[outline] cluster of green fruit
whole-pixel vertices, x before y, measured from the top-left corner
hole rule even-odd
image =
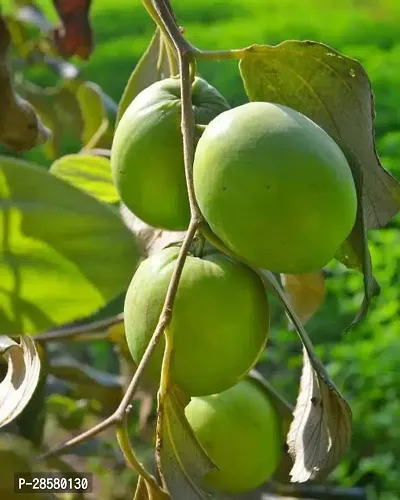
[[[248,265],[265,268],[278,273],[302,273],[319,269],[329,261],[354,226],[357,205],[355,188],[350,168],[340,148],[320,127],[303,115],[285,106],[262,102],[253,102],[231,109],[222,95],[205,81],[196,77],[192,85],[192,102],[196,126],[196,146],[193,170],[194,189],[199,208],[212,231],[242,262],[232,259],[207,244],[198,251],[195,245],[187,257],[176,295],[169,332],[173,340],[172,379],[192,400],[185,409],[187,418],[200,442],[219,468],[206,476],[205,485],[223,492],[242,492],[256,488],[273,474],[279,462],[282,441],[279,420],[273,405],[266,395],[246,378],[264,350],[270,323],[268,301],[260,276]],[[182,148],[180,81],[171,78],[153,84],[138,95],[129,106],[118,125],[113,142],[111,159],[114,181],[123,202],[138,217],[151,226],[174,231],[188,228],[190,214]],[[125,299],[125,326],[128,345],[135,362],[139,362],[156,327],[179,251],[177,246],[163,250],[142,262],[132,279]],[[160,342],[148,366],[148,375],[159,380],[165,342]]]

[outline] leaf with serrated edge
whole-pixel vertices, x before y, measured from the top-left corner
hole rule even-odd
[[[66,155],[55,161],[50,168],[50,172],[54,175],[70,183],[100,201],[108,203],[116,203],[120,199],[112,180],[111,172],[110,159],[100,156],[85,154],[72,154]]]
[[[186,233],[185,231],[168,231],[155,228],[142,221],[131,212],[125,205],[121,204],[121,214],[127,227],[133,232],[142,245],[142,251],[145,257],[158,252],[169,245],[182,242]]]
[[[155,32],[146,50],[134,69],[123,92],[119,105],[117,119],[117,124],[129,105],[136,96],[143,90],[150,85],[161,79],[169,77],[170,73],[168,61],[159,28],[156,28]]]
[[[10,334],[39,333],[51,327],[91,315],[125,290],[139,262],[140,254],[135,238],[122,221],[117,210],[97,200],[51,174],[45,169],[30,163],[0,156],[0,231],[3,236],[0,242],[0,329]]]
[[[7,336],[0,336],[0,353],[6,360],[8,364],[6,376],[0,385],[0,427],[3,427],[16,418],[23,410],[29,402],[35,390],[39,380],[41,363],[35,344],[32,338],[26,335],[20,338],[20,345]]]
[[[187,500],[206,500],[208,496],[199,485],[201,478],[215,467],[202,447],[197,440],[185,416],[183,408],[179,402],[181,399],[170,389],[165,398],[161,447],[158,451],[158,464],[161,469],[160,473],[165,483],[165,487],[172,498],[181,498]]]
[[[272,273],[266,270],[257,270],[266,286],[272,289],[283,304],[303,344],[304,350],[304,363],[299,393],[288,437],[289,452],[293,459],[294,465],[290,473],[292,482],[302,482],[320,477],[327,474],[336,466],[347,449],[351,436],[351,409],[329,377],[322,363],[316,354],[313,346],[301,322],[292,308],[285,293]]]
[[[303,324],[304,324],[312,317],[322,304],[326,292],[324,274],[320,271],[312,273],[308,273],[296,275],[290,274],[282,274],[281,279],[283,287],[285,290],[290,304]]]
[[[306,41],[286,41],[275,47],[256,45],[249,47],[240,63],[240,69],[247,94],[252,101],[268,101],[282,104],[297,110],[310,118],[324,129],[339,144],[346,156],[353,154],[357,159],[363,171],[363,197],[364,211],[367,228],[376,228],[384,226],[400,209],[400,185],[394,177],[382,167],[376,153],[373,124],[374,114],[374,106],[370,81],[362,65],[357,61],[349,58],[321,43]]]

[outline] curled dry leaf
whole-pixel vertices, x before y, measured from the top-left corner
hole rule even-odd
[[[329,377],[322,363],[316,353],[307,333],[279,283],[273,274],[266,270],[257,270],[265,285],[275,293],[284,306],[287,314],[303,344],[304,352],[304,361],[299,393],[294,411],[287,442],[294,464],[290,474],[292,482],[302,482],[324,476],[336,466],[347,449],[351,438],[351,424],[352,418],[351,411],[349,406]]]
[[[169,245],[182,242],[185,236],[186,232],[182,231],[167,231],[150,226],[142,221],[131,212],[125,205],[121,204],[121,214],[123,219],[128,227],[136,236],[142,246],[142,252],[144,256],[148,256],[158,252]]]
[[[8,366],[6,375],[0,386],[0,427],[5,426],[17,417],[23,410],[29,402],[35,390],[39,380],[41,363],[37,349],[33,340],[30,336],[24,335],[21,339],[19,344],[7,336],[0,336],[0,354],[6,359]]]
[[[293,482],[304,482],[327,474],[337,465],[348,446],[351,433],[351,411],[347,403],[331,385],[326,383],[314,368],[306,349],[304,349],[303,358],[303,369],[301,379],[299,395],[294,413],[294,418],[288,436],[289,451],[294,461],[294,465],[290,473]]]
[[[51,134],[39,118],[34,109],[29,103],[16,94],[12,86],[12,82],[6,58],[6,54],[10,44],[10,35],[4,20],[0,14],[0,107],[1,111],[0,116],[0,142],[17,151],[28,150],[47,141]]]
[[[125,88],[119,104],[117,119],[117,124],[127,108],[134,98],[143,90],[150,85],[161,79],[169,77],[171,74],[169,66],[168,59],[165,48],[165,44],[162,39],[159,28],[157,28],[151,40],[149,45],[140,60],[139,60],[132,73]]]
[[[297,275],[289,274],[282,274],[281,277],[282,284],[286,292],[290,304],[296,313],[300,321],[304,324],[311,318],[321,305],[324,299],[326,291],[325,286],[325,279],[321,270],[317,272]]]

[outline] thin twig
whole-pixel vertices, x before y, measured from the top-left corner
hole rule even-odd
[[[155,478],[147,471],[139,461],[134,452],[131,445],[127,429],[127,420],[125,419],[121,424],[117,426],[117,439],[126,461],[129,466],[139,474],[152,489],[161,490],[157,483]]]
[[[330,485],[304,484],[284,484],[271,481],[268,485],[268,491],[283,496],[290,496],[293,498],[311,498],[327,500],[367,500],[367,494],[364,488],[347,488],[337,487]]]
[[[87,324],[54,330],[42,333],[35,336],[35,341],[40,342],[59,341],[70,340],[83,334],[93,332],[93,333],[102,331],[116,324],[123,323],[124,319],[123,312],[112,317],[97,321]]]

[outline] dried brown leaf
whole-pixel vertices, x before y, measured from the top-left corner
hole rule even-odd
[[[8,364],[6,376],[0,385],[0,427],[3,427],[15,419],[24,409],[31,399],[39,381],[41,363],[37,349],[33,340],[30,336],[26,335],[21,338],[19,344],[7,336],[0,336],[0,354],[4,357]]]
[[[349,444],[351,435],[351,411],[349,406],[336,390],[322,378],[314,368],[306,349],[304,349],[303,357],[304,361],[299,394],[294,412],[294,418],[288,436],[289,451],[295,463],[290,473],[292,482],[303,482],[325,476],[339,463]]]
[[[286,292],[290,304],[296,313],[301,322],[304,324],[311,318],[321,305],[324,299],[326,291],[325,288],[325,279],[321,270],[317,272],[296,275],[290,274],[282,274],[281,277],[282,284]]]

